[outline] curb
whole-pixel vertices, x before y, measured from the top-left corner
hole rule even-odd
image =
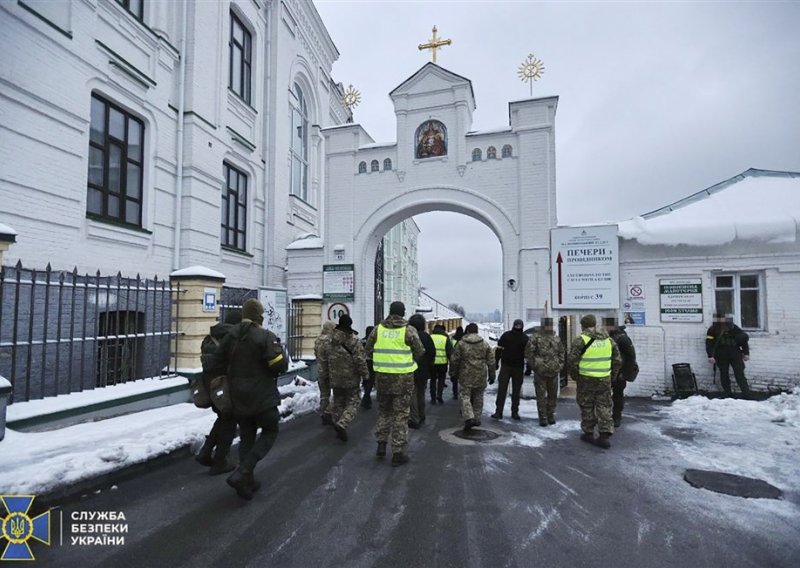
[[[118,484],[143,474],[189,458],[193,455],[190,443],[154,458],[96,476],[75,482],[48,493],[36,495],[35,508],[53,508],[78,501],[99,489],[106,489],[112,485]]]

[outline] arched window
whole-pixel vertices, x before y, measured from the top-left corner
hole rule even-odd
[[[447,133],[445,125],[441,122],[436,120],[427,120],[417,128],[415,136],[415,158],[420,159],[447,155]]]
[[[391,171],[392,169],[392,164],[391,159],[387,158],[386,158],[383,163],[383,167],[384,171]]]
[[[496,159],[496,149],[494,146],[490,146],[487,150],[487,159]]]
[[[480,148],[475,148],[472,152],[472,161],[481,161],[482,159],[482,152]]]
[[[367,165],[365,161],[363,161],[359,163],[358,169],[358,173],[366,173],[367,171]]]
[[[502,158],[505,158],[512,157],[512,147],[509,145],[504,145],[502,148]]]
[[[371,163],[371,172],[379,172],[379,162],[376,160],[372,160]]]
[[[294,97],[290,97],[291,103],[291,159],[290,182],[291,194],[308,201],[308,164],[309,160],[308,149],[308,110],[306,100],[303,92],[299,85],[295,82],[293,91]]]

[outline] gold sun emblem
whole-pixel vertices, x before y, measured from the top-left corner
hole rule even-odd
[[[532,85],[533,81],[537,81],[542,75],[545,68],[542,61],[536,58],[533,54],[529,54],[526,60],[519,66],[518,74],[521,80],[530,84],[531,92],[532,95]]]
[[[360,92],[356,89],[350,84],[345,91],[342,99],[344,104],[350,111],[360,103],[361,97]]]

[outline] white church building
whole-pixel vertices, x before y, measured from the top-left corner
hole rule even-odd
[[[351,312],[357,330],[373,324],[389,298],[376,277],[376,257],[387,233],[402,222],[414,233],[412,216],[433,211],[457,212],[479,220],[494,232],[502,246],[503,310],[507,323],[518,316],[531,321],[545,310],[571,323],[561,329],[570,336],[581,313],[628,316],[643,372],[629,395],[670,392],[672,363],[691,362],[703,387],[716,388],[701,346],[712,313],[721,305],[750,333],[753,355],[747,371],[757,389],[781,388],[800,383],[793,356],[797,339],[800,274],[798,173],[752,170],[666,208],[618,225],[618,302],[561,311],[554,297],[551,231],[557,228],[555,126],[558,96],[508,102],[508,123],[482,132],[471,128],[476,105],[471,80],[433,63],[426,64],[391,91],[397,139],[376,142],[342,104],[343,89],[330,75],[339,54],[312,2],[296,0],[223,0],[212,2],[107,0],[33,1],[0,3],[1,48],[0,229],[8,225],[17,235],[0,234],[0,241],[16,240],[3,257],[3,267],[51,268],[62,277],[75,267],[79,273],[168,276],[175,269],[200,265],[225,275],[225,286],[250,291],[262,286],[286,290],[288,303],[316,304],[316,314]],[[82,346],[76,356],[107,378],[117,379],[121,371],[107,370],[132,347],[113,343],[114,327],[138,337],[139,318],[169,317],[170,298],[159,308],[136,299],[123,310],[113,303],[124,296],[97,280],[95,290],[105,289],[105,298],[88,293],[88,279],[70,312],[97,328],[88,360]],[[20,274],[0,300],[0,375],[48,343],[47,327],[33,317],[24,337],[7,323],[20,306],[38,306],[32,286],[20,302]],[[40,357],[42,371],[58,366],[59,350]],[[413,275],[404,275],[410,298],[417,298]],[[41,380],[42,393],[64,389]],[[669,292],[676,285],[688,291],[682,299]],[[78,349],[69,341],[70,362]],[[306,326],[316,334],[318,320]],[[150,346],[164,347],[164,337]]]

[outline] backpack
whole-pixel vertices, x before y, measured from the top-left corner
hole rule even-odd
[[[639,373],[639,367],[638,363],[634,360],[633,364],[626,369],[623,369],[622,374],[623,378],[628,382],[634,382],[637,377]]]
[[[192,401],[196,407],[204,409],[210,408],[212,404],[210,394],[201,375],[201,377],[191,380],[190,389]]]

